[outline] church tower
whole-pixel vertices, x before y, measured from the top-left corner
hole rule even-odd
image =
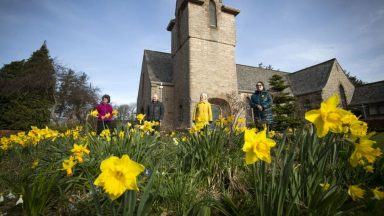
[[[235,57],[236,39],[235,17],[239,12],[239,10],[222,5],[222,0],[177,0],[175,14],[175,19],[171,20],[167,28],[167,30],[172,32],[172,52],[171,50],[173,72],[174,90],[174,122],[175,128],[183,128],[191,126],[191,121],[194,108],[199,99],[199,95],[204,92],[208,94],[211,103],[219,106],[222,112],[228,111],[229,105],[225,99],[227,94],[233,92],[237,92],[237,81]]]

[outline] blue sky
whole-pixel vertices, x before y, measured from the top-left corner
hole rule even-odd
[[[144,49],[170,52],[171,35],[166,29],[169,20],[174,18],[175,0],[117,0],[111,1],[95,0],[0,0],[0,66],[16,60],[26,59],[46,41],[52,57],[60,63],[77,71],[87,73],[93,85],[98,86],[101,90],[101,94],[107,93],[111,95],[112,103],[121,104],[136,102],[143,54]],[[265,65],[271,65],[276,69],[289,72],[293,72],[336,57],[343,68],[364,81],[369,82],[384,80],[384,1],[378,0],[223,0],[224,4],[240,9],[240,13],[237,17],[237,42],[236,55],[237,63],[256,66],[261,62]]]

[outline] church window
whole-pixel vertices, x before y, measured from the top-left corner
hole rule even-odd
[[[178,118],[179,121],[183,121],[183,106],[181,105],[179,105],[179,109]]]
[[[347,106],[347,102],[344,88],[341,84],[339,87],[339,89],[341,102],[342,108],[346,108]]]
[[[214,120],[218,119],[220,115],[222,115],[221,109],[219,105],[213,104],[211,104],[212,116],[212,117]]]
[[[216,6],[215,2],[212,0],[210,0],[209,5],[210,26],[213,27],[217,27],[217,21]]]

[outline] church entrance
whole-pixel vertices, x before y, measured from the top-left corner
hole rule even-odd
[[[214,122],[221,114],[222,116],[223,117],[227,117],[231,115],[231,110],[229,104],[226,100],[219,98],[209,98],[208,101],[210,104],[211,102],[212,114]]]

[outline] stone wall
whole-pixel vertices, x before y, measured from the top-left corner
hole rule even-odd
[[[143,61],[141,72],[139,88],[137,100],[137,113],[143,113],[145,112],[145,108],[148,104],[150,101],[152,91],[151,88],[151,84],[148,75],[147,67],[147,63],[145,59],[145,55],[144,54]]]
[[[189,52],[189,72],[190,92],[189,117],[193,114],[194,108],[199,99],[201,92],[207,93],[210,98],[218,98],[225,99],[227,94],[233,92],[237,92],[237,81],[235,57],[236,34],[235,29],[235,16],[221,11],[221,3],[216,0],[217,23],[217,27],[210,26],[209,17],[209,1],[208,0],[202,5],[188,3]],[[191,119],[189,118],[187,124],[191,125]]]
[[[350,82],[348,78],[343,71],[343,70],[340,65],[336,62],[333,66],[327,82],[322,92],[322,99],[325,100],[331,96],[335,94],[341,95],[340,94],[340,86],[342,86],[344,90],[347,104],[351,102],[355,88],[353,84]]]

